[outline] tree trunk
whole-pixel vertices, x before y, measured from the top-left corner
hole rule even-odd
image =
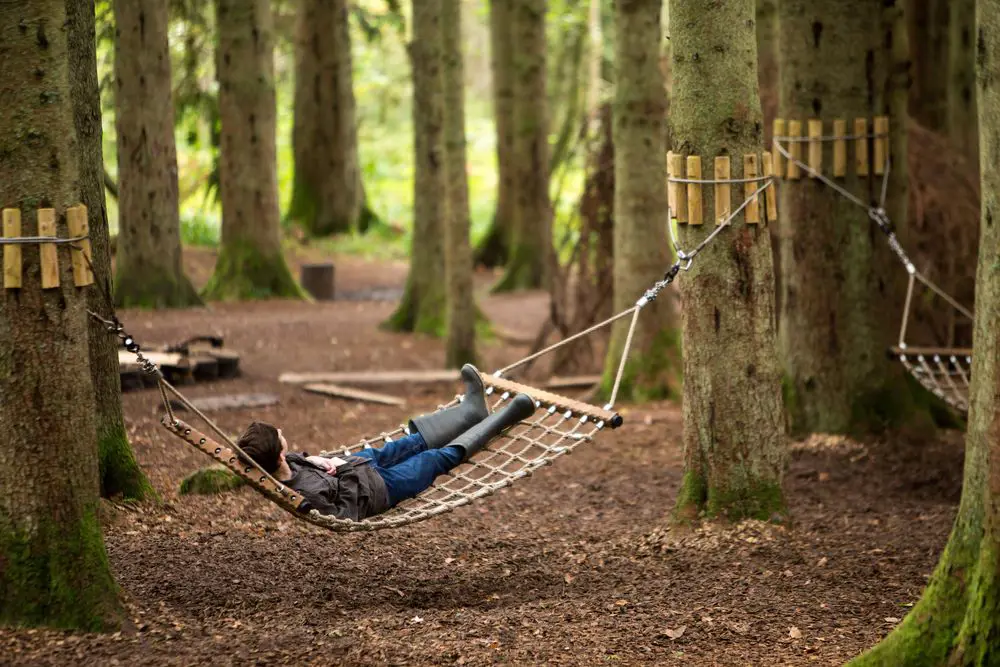
[[[134,0],[114,3],[116,28],[115,57],[117,151],[119,168],[119,225],[115,301],[118,306],[158,308],[198,305],[202,302],[183,272],[180,232],[177,169],[168,31],[168,4],[159,0]]]
[[[517,190],[515,198],[510,252],[504,275],[494,288],[497,292],[547,286],[551,274],[552,248],[551,230],[552,212],[549,196],[549,156],[546,69],[546,0],[512,0],[513,26],[513,45],[516,76],[514,84],[514,134],[513,167]]]
[[[662,37],[660,0],[617,0],[616,5],[616,33],[629,38],[616,40],[616,96],[614,114],[615,175],[614,276],[614,310],[618,312],[631,306],[669,268],[670,260],[665,229],[667,203],[666,192],[666,93],[659,61]],[[619,393],[621,400],[643,400],[679,396],[681,363],[680,337],[672,312],[672,294],[665,293],[642,309]],[[615,325],[605,365],[603,388],[605,395],[610,394],[629,327],[628,320],[624,320]]]
[[[60,287],[41,290],[38,245],[23,246],[23,288],[6,290],[0,299],[0,454],[0,625],[40,625],[97,630],[114,626],[120,621],[121,612],[98,521],[99,497],[93,386],[88,361],[85,289],[74,287],[68,246],[58,248]],[[20,208],[23,237],[38,234],[37,209],[54,207],[58,216],[57,235],[66,238],[65,209],[80,202],[78,159],[67,40],[65,0],[16,0],[0,4],[0,44],[4,44],[3,112],[0,127],[0,208]]]
[[[949,14],[949,5],[962,4],[951,0],[906,0],[905,7],[909,42],[919,46],[912,51],[912,65],[913,85],[910,91],[908,107],[912,117],[925,127],[939,133],[945,131],[947,124],[949,85],[950,16],[954,16],[954,9]],[[971,14],[966,21],[970,26],[974,18],[974,9],[970,1],[965,9]]]
[[[347,0],[303,0],[298,11],[293,142],[295,168],[292,200],[288,216],[297,222],[311,235],[322,236],[349,231],[358,224],[362,206],[362,191],[359,164],[348,6]]]
[[[954,146],[971,164],[978,165],[979,142],[975,79],[975,24],[975,0],[954,0],[950,4],[951,16],[949,26],[950,33],[948,61],[947,105],[947,132]]]
[[[275,135],[276,107],[274,80],[272,15],[269,0],[216,0],[218,40],[216,63],[219,86],[219,105],[222,131],[221,140],[220,183],[222,206],[222,243],[214,273],[205,289],[206,298],[224,300],[276,297],[302,298],[304,294],[292,276],[282,252],[279,216]]]
[[[390,330],[411,331],[440,336],[445,334],[446,303],[445,252],[444,241],[447,188],[445,180],[444,129],[444,81],[442,71],[442,0],[413,0],[413,38],[409,46],[414,90],[413,113],[415,159],[414,222],[410,269],[401,303],[385,325]]]
[[[683,399],[685,474],[674,517],[687,522],[702,513],[710,517],[770,519],[785,509],[781,483],[785,449],[774,309],[774,277],[768,230],[762,224],[744,224],[742,214],[696,257],[691,269],[679,278],[683,303],[684,376]],[[758,90],[754,0],[719,3],[712,0],[670,0],[674,84],[670,118],[673,152],[702,158],[705,175],[711,176],[715,156],[732,155],[732,178],[743,177],[743,155],[761,152],[761,109]],[[704,188],[705,225],[680,225],[680,240],[684,248],[691,249],[713,230],[714,193],[711,185]],[[730,209],[744,200],[738,185]]]
[[[782,285],[780,337],[784,359],[786,400],[793,432],[861,433],[897,426],[918,415],[911,391],[899,364],[889,360],[884,352],[898,331],[905,273],[866,211],[813,178],[782,181],[779,203],[782,251]],[[891,118],[892,165],[886,209],[902,235],[906,225],[906,89],[892,75],[897,56],[885,44],[887,34],[895,47],[905,49],[905,32],[892,25],[898,9],[874,0],[816,4],[807,0],[782,0],[780,17],[782,85],[780,117],[794,119],[821,118],[826,132],[832,134],[832,120],[868,117],[884,114]],[[879,201],[883,180],[881,175],[857,176],[853,166],[839,182],[850,192],[875,205]]]
[[[1000,225],[996,222],[1000,215],[1000,0],[979,0],[976,12],[978,101],[980,136],[982,202],[980,250],[976,281],[974,351],[962,497],[950,539],[923,595],[901,624],[876,647],[850,664],[858,666],[923,665],[983,666],[994,665],[1000,652],[1000,457]]]
[[[461,0],[442,0],[444,135],[445,178],[447,189],[447,201],[445,218],[447,310],[446,364],[455,368],[475,361],[475,340],[476,310],[473,293],[473,264],[469,238],[470,224],[465,125],[463,44],[461,27],[462,15]]]
[[[494,116],[497,139],[496,143],[498,178],[496,209],[489,230],[475,252],[474,262],[489,267],[504,266],[508,260],[511,238],[513,231],[517,184],[514,166],[514,123],[516,67],[515,49],[511,48],[514,32],[513,3],[508,0],[491,0],[490,5],[490,37]]]
[[[105,295],[112,294],[111,273],[111,249],[105,201],[101,114],[96,61],[94,0],[67,0],[65,4],[69,28],[68,40],[71,94],[74,107],[74,119],[78,142],[81,200],[87,207],[95,280],[101,282],[97,288],[88,290],[88,308],[107,317],[110,306]],[[126,433],[122,410],[118,357],[118,339],[95,321],[89,319],[90,366],[96,401],[97,439],[100,468],[101,494],[107,497],[118,496],[132,500],[139,500],[153,495],[153,490],[136,461]]]
[[[772,122],[776,115],[778,104],[779,71],[778,64],[778,0],[756,0],[756,33],[758,48],[758,77],[764,123],[765,146],[771,146],[771,132]]]

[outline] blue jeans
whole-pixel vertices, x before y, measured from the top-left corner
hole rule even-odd
[[[461,463],[464,453],[461,448],[452,446],[429,450],[421,434],[413,434],[388,443],[379,448],[362,449],[354,455],[372,459],[373,466],[385,482],[388,493],[390,505],[394,506],[403,500],[413,497],[431,486],[437,477],[457,466]]]

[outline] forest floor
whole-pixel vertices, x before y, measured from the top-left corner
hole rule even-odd
[[[169,665],[489,664],[838,665],[880,640],[917,600],[947,537],[961,490],[962,440],[957,432],[866,443],[822,436],[795,443],[785,482],[793,521],[782,526],[749,522],[676,534],[666,528],[682,472],[681,411],[675,404],[624,406],[625,426],[486,501],[411,527],[367,534],[336,534],[303,524],[246,488],[219,496],[178,496],[179,480],[210,461],[160,429],[156,390],[126,393],[124,408],[137,456],[164,501],[129,507],[107,505],[105,540],[130,620],[123,631],[107,635],[35,630],[0,630],[0,665]],[[406,274],[405,265],[337,258],[338,301],[325,303],[266,302],[157,313],[124,312],[121,319],[141,343],[174,342],[196,334],[219,334],[242,355],[242,378],[186,387],[190,396],[265,391],[281,396],[276,407],[213,413],[224,428],[236,433],[253,418],[281,425],[293,448],[315,451],[353,442],[448,400],[459,388],[448,384],[381,388],[407,398],[406,407],[394,408],[327,398],[276,381],[285,371],[439,368],[444,358],[440,341],[377,329],[392,310]],[[547,314],[547,298],[541,293],[489,296],[485,290],[490,275],[480,275],[481,305],[490,318],[508,330],[533,335]],[[484,370],[524,354],[526,347],[495,340],[483,348]],[[200,286],[207,278],[214,260],[210,251],[187,251],[188,271]]]

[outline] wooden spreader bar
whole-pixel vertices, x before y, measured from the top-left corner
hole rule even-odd
[[[613,428],[617,428],[623,424],[623,418],[617,413],[559,395],[485,373],[480,373],[484,383],[487,387],[492,386],[500,392],[509,392],[513,394],[527,394],[540,403],[554,406],[562,411],[570,410],[576,416],[586,416],[598,422],[603,422]]]
[[[71,246],[67,240],[62,239],[58,242],[33,241],[34,237],[23,236],[21,210],[13,208],[3,209],[0,236],[4,239],[24,239],[23,243],[6,243],[2,245],[3,263],[3,289],[19,289],[23,287],[23,245],[38,245],[41,270],[41,288],[45,290],[58,288],[60,284],[59,246],[68,245],[74,285],[80,288],[91,285],[95,282],[90,263],[92,256],[86,205],[80,204],[66,209],[65,217],[70,239],[79,239]],[[37,212],[37,237],[57,238],[58,212],[52,208],[39,208]]]

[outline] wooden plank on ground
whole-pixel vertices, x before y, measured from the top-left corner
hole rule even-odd
[[[587,387],[600,383],[601,379],[601,375],[582,375],[580,376],[564,376],[566,377],[553,376],[543,387],[551,389]]]
[[[279,382],[293,384],[318,383],[347,384],[356,384],[367,385],[376,384],[456,382],[460,380],[459,369],[434,369],[432,370],[386,371],[364,371],[286,373],[279,375]]]
[[[271,406],[279,403],[279,398],[276,394],[264,393],[243,393],[212,396],[189,399],[193,406],[199,410],[206,412],[233,409],[239,409]],[[175,399],[171,399],[171,407],[176,410],[186,410],[185,406]]]
[[[343,398],[394,406],[401,406],[405,405],[405,400],[401,398],[385,394],[376,393],[338,385],[325,383],[304,384],[303,389],[310,392],[317,393],[337,398]]]

